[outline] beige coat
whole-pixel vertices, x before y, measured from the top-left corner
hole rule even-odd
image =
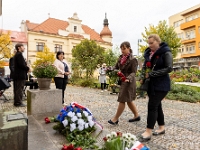
[[[120,90],[118,98],[118,102],[130,102],[134,100],[135,100],[136,96],[136,81],[135,76],[137,71],[138,63],[136,57],[135,59],[133,55],[130,55],[127,59],[126,63],[123,65],[120,64],[120,60],[122,56],[123,55],[121,55],[118,60],[117,64],[116,64],[115,68],[120,70],[126,77],[131,82],[122,82],[121,87],[120,85]]]
[[[55,76],[58,77],[64,78],[65,69],[64,68],[64,64],[61,62],[63,61],[59,61],[61,60],[56,59],[53,64],[55,65],[58,71],[58,74]],[[65,62],[66,64],[66,62],[64,59],[63,62]]]

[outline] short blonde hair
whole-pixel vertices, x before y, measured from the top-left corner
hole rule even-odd
[[[148,39],[152,38],[159,43],[161,43],[161,39],[158,34],[152,34],[148,36]]]

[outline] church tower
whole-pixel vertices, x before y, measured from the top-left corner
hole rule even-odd
[[[100,33],[101,38],[105,41],[108,42],[112,43],[112,33],[109,28],[108,25],[109,25],[107,17],[107,15],[105,12],[105,18],[103,24],[104,26],[101,32]]]

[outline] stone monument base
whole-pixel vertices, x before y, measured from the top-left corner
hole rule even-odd
[[[56,89],[51,89],[47,90],[27,90],[27,113],[28,115],[43,114],[41,113],[55,112],[59,113],[59,112],[62,107],[62,90]]]
[[[28,124],[27,117],[25,114],[12,111],[7,111],[9,112],[0,112],[0,149],[3,150],[28,150],[28,127],[27,122]]]

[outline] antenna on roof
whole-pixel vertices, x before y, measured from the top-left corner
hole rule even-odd
[[[48,17],[50,18],[50,13],[48,13]]]

